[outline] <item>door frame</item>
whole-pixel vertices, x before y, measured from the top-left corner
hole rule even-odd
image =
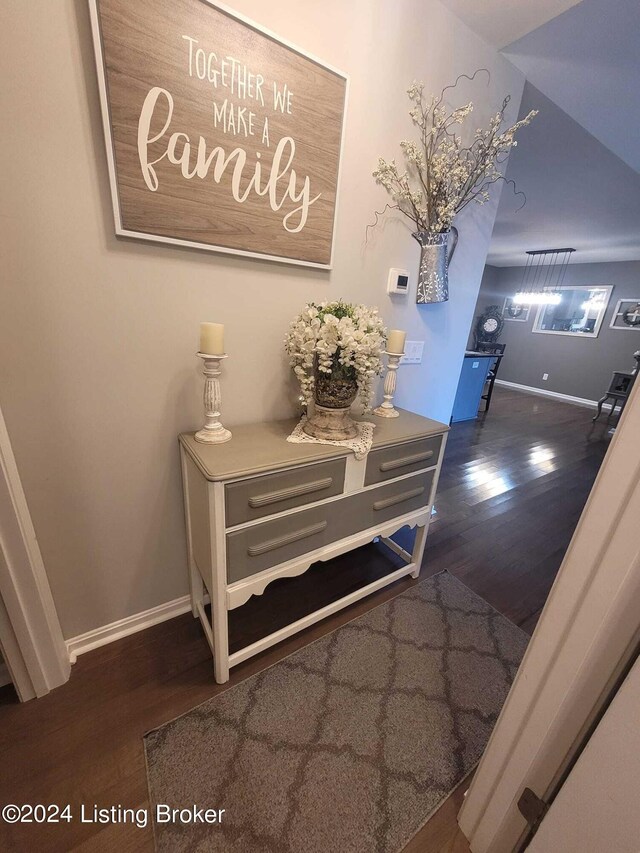
[[[640,504],[640,383],[633,389],[514,682],[457,819],[473,853],[510,853],[522,845],[529,829],[516,804],[525,786],[547,802],[554,796],[566,771],[637,647],[640,635],[637,603],[640,599],[640,543],[639,534]]]
[[[548,853],[552,851],[611,851],[615,853],[637,851],[640,834],[640,813],[637,809],[637,784],[640,772],[640,729],[637,724],[638,712],[640,705],[640,659],[636,658],[582,752],[567,777],[527,848],[527,853]]]
[[[19,475],[4,418],[0,407],[0,648],[20,701],[42,696],[69,679],[71,666],[36,536]]]

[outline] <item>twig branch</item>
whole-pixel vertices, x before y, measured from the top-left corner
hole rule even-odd
[[[477,129],[473,141],[465,146],[455,130],[455,125],[462,124],[472,110],[472,103],[454,109],[447,109],[443,105],[446,92],[455,88],[463,78],[472,82],[483,72],[487,74],[487,86],[492,78],[487,68],[476,69],[473,75],[460,74],[452,85],[444,87],[439,96],[425,100],[423,84],[414,83],[407,92],[413,104],[410,114],[414,123],[420,129],[420,143],[405,141],[401,143],[407,168],[401,173],[394,161],[387,162],[381,158],[374,176],[392,197],[394,204],[386,206],[384,210],[396,209],[413,222],[417,230],[444,231],[450,229],[453,218],[472,201],[483,202],[489,186],[504,179],[499,170],[514,143],[515,133],[529,123],[536,113],[532,111],[523,119],[504,129],[505,115],[512,96],[507,95],[486,129]],[[515,193],[526,198],[514,185]]]
[[[365,231],[365,246],[367,242],[369,230],[374,228],[377,226],[380,219],[387,210],[397,210],[413,222],[413,218],[407,213],[400,208],[397,204],[393,205],[387,203],[381,211],[374,211],[374,215],[375,219],[374,223],[367,224]]]
[[[463,73],[458,76],[453,84],[450,84],[444,87],[441,92],[438,100],[435,106],[439,106],[442,104],[444,97],[444,93],[449,90],[456,88],[461,79],[466,79],[473,82],[478,74],[482,72],[486,73],[488,77],[487,82],[487,87],[489,84],[491,79],[491,75],[489,70],[485,68],[481,68],[476,70],[472,76]]]

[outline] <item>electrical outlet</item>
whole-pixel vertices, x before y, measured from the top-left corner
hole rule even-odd
[[[544,373],[542,376],[542,380],[544,381],[548,380],[549,373]]]
[[[405,346],[404,354],[400,361],[401,364],[421,364],[424,346],[424,341],[406,341]]]

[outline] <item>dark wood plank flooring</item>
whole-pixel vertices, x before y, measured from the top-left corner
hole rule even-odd
[[[605,423],[591,427],[589,410],[496,387],[490,415],[452,427],[437,499],[436,513],[427,544],[422,578],[446,568],[527,632],[533,630],[608,445]],[[230,685],[215,685],[209,651],[198,623],[188,614],[79,657],[69,683],[42,699],[19,706],[10,686],[0,691],[1,803],[70,803],[76,816],[81,805],[144,807],[148,805],[142,738],[143,734],[406,589],[415,582],[407,578],[232,670]],[[152,851],[152,829],[125,825],[82,824],[77,818],[71,824],[16,826],[0,822],[0,849],[22,851]],[[324,565],[312,584],[310,575],[293,597],[298,603],[301,594],[312,604],[340,594],[389,568],[387,551],[371,545]],[[468,782],[459,787],[407,847],[407,853],[450,853],[469,850],[454,820]],[[232,629],[233,644],[242,644],[269,630],[274,611],[289,606],[284,584],[237,612]]]

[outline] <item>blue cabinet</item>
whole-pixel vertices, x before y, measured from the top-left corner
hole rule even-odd
[[[481,398],[487,377],[495,356],[482,353],[467,352],[465,355],[458,385],[452,416],[452,422],[458,422],[477,418]]]

